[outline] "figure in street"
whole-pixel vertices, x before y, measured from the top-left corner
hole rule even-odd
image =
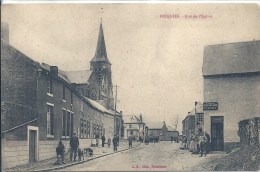
[[[102,147],[104,147],[105,141],[106,139],[104,135],[103,135],[101,139],[102,141]]]
[[[206,132],[208,131],[205,131],[205,135],[207,139],[206,144],[206,154],[210,153],[209,152],[210,141],[210,137],[208,133]]]
[[[206,145],[207,139],[205,135],[203,135],[199,137],[200,147],[200,157],[204,156],[203,155],[203,153],[206,157]]]
[[[76,158],[79,145],[79,140],[77,136],[76,137],[76,133],[73,133],[73,135],[70,140],[70,149],[71,147],[70,156],[70,161],[72,161],[72,158],[74,154],[74,161],[76,161]]]
[[[128,139],[129,144],[129,148],[132,148],[132,137],[130,135]]]
[[[173,141],[173,136],[171,136],[171,144]]]
[[[108,145],[109,148],[111,144],[111,140],[109,136],[108,141],[107,143]]]
[[[65,147],[63,143],[61,142],[63,141],[59,141],[57,148],[56,147],[57,160],[55,164],[59,165],[64,164],[65,164],[64,159]]]
[[[99,135],[98,134],[95,136],[96,140],[96,146],[99,146]]]
[[[116,134],[112,140],[113,144],[113,147],[114,151],[117,151],[118,141]]]

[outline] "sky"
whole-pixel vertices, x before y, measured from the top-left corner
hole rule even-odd
[[[114,3],[98,4],[86,4],[6,4],[1,6],[1,19],[9,24],[9,43],[16,48],[36,61],[58,66],[61,70],[86,70],[90,68],[90,61],[94,56],[96,48],[101,17],[103,25],[108,58],[112,65],[112,77],[113,85],[118,85],[118,98],[117,109],[122,110],[124,115],[142,114],[146,122],[161,122],[165,120],[168,126],[174,117],[178,116],[179,120],[178,128],[181,132],[181,122],[194,107],[194,101],[203,101],[203,79],[202,75],[203,55],[203,48],[207,45],[256,40],[260,40],[260,10],[257,4],[220,3],[216,4],[198,3],[188,4],[190,3],[152,4],[145,3],[139,4],[118,4]],[[185,18],[185,16],[197,16],[197,18]]]

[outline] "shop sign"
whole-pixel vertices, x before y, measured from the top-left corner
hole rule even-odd
[[[203,105],[203,111],[208,110],[218,110],[218,102],[204,102]]]

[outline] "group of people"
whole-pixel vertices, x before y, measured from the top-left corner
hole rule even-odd
[[[72,161],[72,158],[75,162],[78,154],[78,157],[80,161],[83,156],[84,159],[83,154],[83,149],[82,151],[79,147],[79,140],[75,133],[74,132],[72,136],[70,139],[70,161]],[[65,148],[65,147],[61,140],[60,140],[57,147],[56,148],[57,161],[56,164],[65,164],[64,160]],[[112,140],[113,146],[113,150],[116,151],[119,145],[119,136],[117,135],[115,135]],[[106,139],[104,135],[101,138],[102,143],[102,147],[104,147]],[[111,141],[110,136],[107,141],[108,147],[110,147],[111,143]],[[96,142],[97,146],[99,142],[97,140]],[[98,136],[96,139],[98,140]]]
[[[79,148],[79,140],[77,136],[76,137],[76,133],[73,133],[73,135],[70,139],[70,160],[71,162],[73,157],[74,157],[74,161],[76,161],[77,154],[78,154],[80,159],[81,159],[82,152]],[[62,141],[59,141],[58,145],[56,149],[57,161],[58,164],[62,164],[61,163],[65,164],[64,160],[65,148],[64,143],[63,145]]]
[[[185,149],[187,149],[193,153],[194,154],[200,154],[200,157],[204,155],[205,156],[209,153],[210,137],[206,130],[205,132],[200,134],[201,135],[191,135],[190,138],[188,138],[185,136],[181,139],[182,143],[182,147]]]
[[[119,146],[119,136],[117,135],[115,135],[112,140],[113,146],[113,150],[116,151],[117,151],[117,147]],[[101,137],[102,145],[102,147],[104,147],[106,139],[104,135]],[[111,143],[111,141],[110,136],[107,141],[108,147],[110,147]],[[96,139],[98,139],[97,137]]]

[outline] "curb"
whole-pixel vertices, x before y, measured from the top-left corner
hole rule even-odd
[[[106,154],[92,158],[90,158],[90,159],[77,162],[66,165],[55,167],[45,169],[33,170],[32,171],[36,172],[49,171],[53,170],[57,170],[69,167],[75,165],[82,164],[86,162],[90,161],[103,157],[108,156],[110,155],[119,153],[125,151],[136,148],[137,147],[141,145],[141,143],[140,143],[136,146],[131,148],[127,148],[119,151]]]

